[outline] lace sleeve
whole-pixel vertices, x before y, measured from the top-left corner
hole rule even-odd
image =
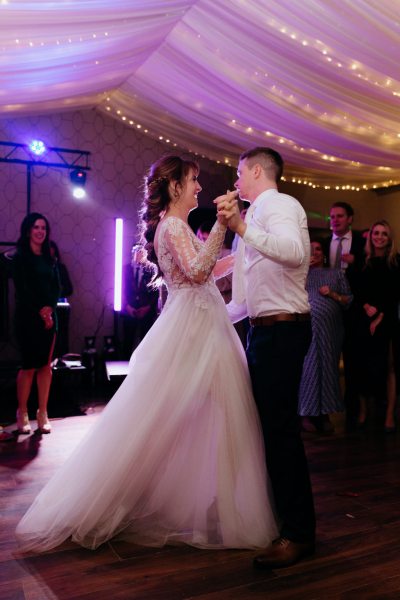
[[[230,275],[233,271],[235,256],[234,254],[229,254],[217,260],[216,264],[213,271],[214,279],[218,280],[225,277]]]
[[[225,237],[226,228],[217,221],[213,227],[206,242],[202,246],[200,250],[197,250],[193,241],[193,234],[188,225],[180,219],[175,217],[169,217],[165,226],[164,240],[168,249],[179,268],[189,280],[195,283],[204,283],[208,278],[214,267]]]

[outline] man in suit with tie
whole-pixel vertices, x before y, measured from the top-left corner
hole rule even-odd
[[[365,259],[364,247],[366,242],[362,234],[351,229],[354,216],[354,211],[351,205],[345,202],[336,202],[330,208],[330,224],[332,235],[327,239],[324,251],[329,260],[329,267],[343,270],[349,282],[353,295],[357,296],[357,277],[362,269]],[[345,390],[344,399],[346,410],[346,424],[348,432],[355,429],[358,410],[358,391],[355,384],[356,380],[355,373],[357,369],[357,363],[359,351],[358,342],[354,333],[354,320],[357,303],[353,302],[347,310],[343,312],[345,335],[343,346],[343,356],[345,383]]]
[[[236,200],[219,200],[218,214],[224,217],[230,229],[240,236],[233,274],[233,300],[227,307],[232,321],[236,322],[248,315],[251,327],[246,351],[255,399],[259,412],[264,435],[267,465],[281,527],[280,536],[263,554],[255,558],[254,567],[267,569],[287,566],[314,552],[315,538],[315,514],[307,462],[301,437],[298,414],[298,393],[303,363],[311,338],[310,310],[305,285],[310,259],[310,245],[306,214],[298,201],[293,197],[279,193],[277,186],[283,172],[283,160],[274,149],[259,147],[243,153],[240,158],[236,186],[241,199],[251,202],[245,220],[241,219]]]
[[[123,285],[123,308],[122,312],[123,326],[123,354],[126,359],[130,358],[133,351],[143,338],[154,322],[157,316],[158,291],[147,287],[152,277],[152,272],[144,267],[142,262],[143,256],[143,248],[139,245],[134,245],[131,252],[132,259],[131,264],[125,266],[124,270]]]
[[[350,204],[343,202],[336,202],[331,206],[330,213],[330,225],[332,234],[327,240],[327,245],[324,249],[326,254],[329,258],[329,266],[332,268],[339,268],[345,271],[350,287],[355,284],[355,279],[362,268],[364,264],[364,250],[365,240],[360,232],[354,232],[351,228],[354,216],[354,211]]]

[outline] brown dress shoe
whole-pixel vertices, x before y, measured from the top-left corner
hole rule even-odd
[[[264,554],[255,557],[253,564],[255,568],[260,569],[280,568],[289,566],[294,564],[303,558],[312,554],[315,552],[315,546],[313,542],[307,543],[297,543],[282,537],[273,541],[271,545]]]

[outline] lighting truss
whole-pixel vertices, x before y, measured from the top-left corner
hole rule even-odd
[[[78,169],[85,171],[90,171],[89,162],[90,152],[86,151],[53,147],[46,147],[46,152],[39,156],[34,153],[27,144],[0,141],[0,162],[19,164],[26,165],[27,171],[27,213],[30,213],[31,201],[31,175],[33,166],[41,166],[55,168],[74,169]]]

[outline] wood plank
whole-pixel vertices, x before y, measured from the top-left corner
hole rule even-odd
[[[358,598],[365,600],[400,599],[400,435],[385,436],[379,432],[346,435],[340,425],[333,435],[304,436],[309,460],[317,513],[318,529],[317,551],[315,555],[287,569],[256,572],[252,567],[254,552],[233,550],[206,551],[182,546],[172,546],[159,549],[136,546],[114,539],[95,551],[89,551],[69,542],[42,555],[18,556],[14,534],[15,526],[35,496],[83,437],[102,409],[94,404],[88,415],[52,420],[53,432],[50,436],[21,436],[14,442],[0,445],[0,600],[96,600],[125,598],[135,600],[242,600],[271,598],[275,600],[304,599],[343,600]]]

